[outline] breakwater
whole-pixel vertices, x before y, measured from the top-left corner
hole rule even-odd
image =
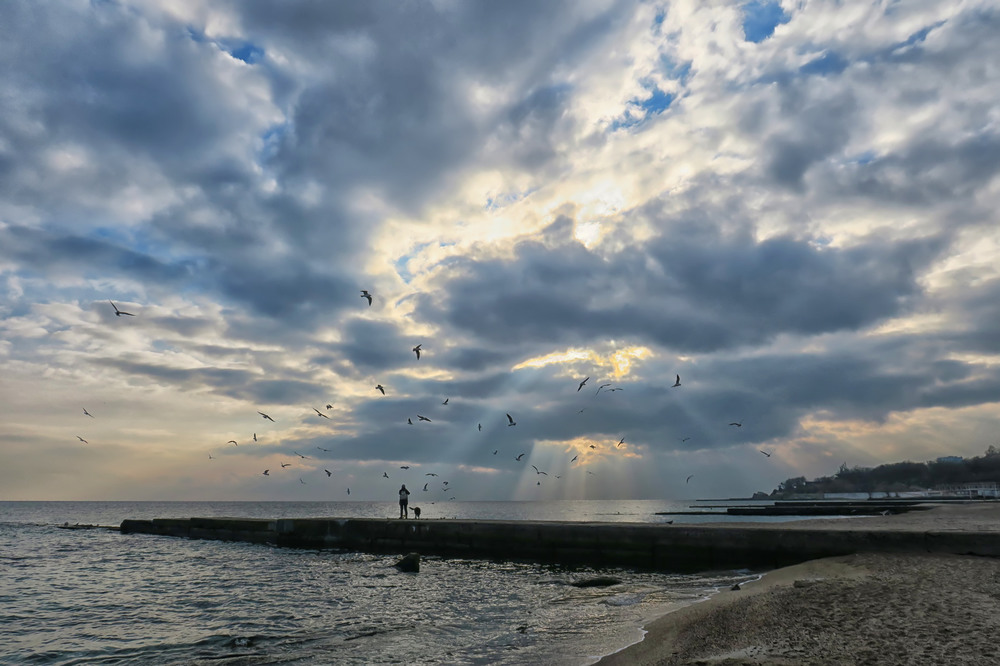
[[[468,520],[413,520],[326,518],[285,519],[187,518],[181,519],[125,520],[120,524],[121,533],[252,542],[286,547],[399,553],[413,551],[426,555],[498,559],[511,559],[579,565],[624,566],[683,572],[719,569],[780,567],[812,559],[858,552],[939,552],[1000,557],[1000,532],[972,531],[927,531],[880,529],[829,529],[773,524],[752,526]]]

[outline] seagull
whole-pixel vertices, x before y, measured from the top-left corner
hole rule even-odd
[[[298,456],[302,459],[306,459],[309,457],[293,451],[294,454]]]
[[[480,422],[478,425],[478,430],[481,431],[482,429],[482,425]]]
[[[680,440],[682,443],[687,441],[691,439],[691,438],[689,435],[688,437],[680,438]]]
[[[494,450],[493,455],[497,455],[498,451],[499,450]]]
[[[508,412],[506,416],[509,422],[508,427],[512,426],[516,426],[516,423],[512,417]]]
[[[385,472],[383,472],[383,477],[388,479],[389,477],[387,473]]]
[[[731,422],[727,425],[733,426],[740,427],[742,427],[742,423],[740,422]]]
[[[302,485],[306,485],[306,483],[300,476],[300,482]]]
[[[761,453],[767,457],[769,458],[771,457],[771,453],[765,452],[767,451],[760,450],[760,454]]]
[[[372,297],[370,293],[366,290],[361,290],[361,292],[360,297],[367,298],[370,307],[372,304]]]
[[[332,476],[332,472],[331,472],[328,470],[324,469],[324,471],[328,477],[328,478]]]
[[[410,469],[410,466],[400,466],[400,470],[401,469],[407,470]]]
[[[581,381],[579,384],[577,391],[579,392],[587,382],[590,378],[589,375],[588,377]]]
[[[269,476],[269,469],[267,469],[263,471],[262,475],[267,476]]]
[[[234,440],[230,440],[226,442],[237,446],[238,446],[238,443]]]
[[[623,387],[615,387],[607,390],[609,390],[609,392],[624,390]]]
[[[116,316],[120,316],[124,315],[129,316],[135,316],[134,314],[127,312],[119,310],[115,304],[109,299],[109,301],[112,305],[115,311]]]
[[[89,442],[83,438],[77,435],[78,440],[82,441],[81,442],[89,444]]]
[[[595,449],[598,447],[595,444],[591,444],[588,448]]]
[[[526,453],[522,453],[515,458],[516,461],[520,461],[523,457],[525,454]]]
[[[321,417],[329,419],[329,417],[325,414],[324,414],[317,409],[315,408],[313,408],[317,415],[321,416]]]
[[[431,419],[428,418],[418,414],[418,420],[423,421],[431,422]]]
[[[442,405],[448,405],[450,398],[446,398]]]
[[[410,419],[408,416],[407,421],[409,425],[413,425],[411,418]]]
[[[689,475],[686,479],[686,483],[688,483],[690,480],[695,475],[691,474],[693,475]]]
[[[209,453],[208,457],[210,460],[214,460],[216,458],[210,454]]]
[[[280,464],[282,468],[286,468],[287,467],[292,465],[289,463],[280,463]]]
[[[259,411],[257,413],[261,415],[263,419],[268,420],[274,422],[274,419],[267,414]]]
[[[672,387],[677,387],[681,386],[681,382],[680,380],[679,373],[676,377],[675,384],[672,385]]]
[[[423,491],[428,491],[428,483],[425,483],[423,489]]]
[[[423,345],[419,344],[414,347],[411,351],[413,351],[416,355],[417,360],[421,359],[420,358],[421,346]]]
[[[86,415],[92,417],[90,418],[94,418],[92,414],[89,413],[86,409],[87,408],[83,408],[83,413]]]
[[[573,457],[570,462],[574,462],[578,460],[578,455],[577,455]]]
[[[347,494],[350,495],[350,488],[347,488]]]
[[[383,386],[380,384],[379,384],[375,386],[375,389],[380,391],[383,395],[385,395],[385,391]]]
[[[256,434],[257,433],[253,433],[253,441],[256,442],[258,441]]]
[[[331,404],[327,404],[326,407],[327,410],[329,410],[333,409],[333,405]]]
[[[538,469],[536,466],[532,465],[532,466],[535,470],[537,475],[546,475],[547,477],[547,472],[542,471],[538,470]]]
[[[620,439],[620,440],[616,446],[619,447],[624,443],[625,439],[624,437]]]
[[[425,473],[425,476],[429,476],[436,477],[439,475],[435,473]]]
[[[317,446],[316,448],[319,450],[326,452],[329,452],[329,450],[322,447]]]
[[[607,387],[611,385],[611,383],[606,383],[599,386],[596,393],[595,391],[595,395],[599,394],[600,390]]]

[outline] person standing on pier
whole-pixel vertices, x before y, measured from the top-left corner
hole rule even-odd
[[[400,518],[408,518],[408,497],[410,493],[403,483],[399,492]]]

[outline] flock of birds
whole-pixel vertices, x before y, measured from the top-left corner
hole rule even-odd
[[[609,393],[625,390],[621,386],[613,386],[610,381],[599,385],[593,396],[597,397],[603,391]],[[562,474],[551,474],[531,464],[538,478],[536,485],[540,486],[542,476],[558,479],[563,478]],[[119,309],[110,299],[116,317],[126,316],[133,317],[137,315]],[[442,481],[440,491],[448,495],[454,490],[449,481]],[[517,423],[511,413],[505,413],[507,427],[516,427]],[[367,300],[370,307],[373,302],[373,296],[368,290],[361,290],[361,297]],[[592,377],[589,376],[578,382],[576,393],[582,391]],[[257,414],[265,421],[276,423],[275,419],[265,412],[258,410]],[[418,344],[411,349],[419,362],[422,352],[422,344]],[[329,420],[330,416],[313,406],[312,409],[317,416]],[[421,414],[416,414],[418,422],[432,423],[432,419]],[[671,388],[681,388],[681,376],[677,374]],[[743,420],[729,422],[728,427],[743,428]],[[373,388],[385,397],[386,388],[380,383]],[[515,462],[522,462],[526,453],[522,452],[513,458]],[[292,451],[301,460],[311,460],[310,456]],[[615,445],[615,449],[619,449],[626,444],[624,436]],[[328,469],[322,469],[327,478],[332,478],[335,473]],[[261,476],[271,477],[271,467],[263,470]],[[84,406],[83,414],[91,419],[96,418]],[[281,469],[292,467],[294,463],[280,462]],[[570,465],[579,461],[579,453],[569,460]],[[429,493],[430,482],[424,482],[422,490]],[[89,444],[88,440],[77,434],[77,439],[84,444]],[[770,459],[772,453],[759,449],[760,453]],[[252,442],[259,442],[257,432],[252,433]],[[678,439],[681,443],[689,441],[692,437],[686,436]],[[227,445],[240,446],[236,440],[228,440]],[[595,451],[598,447],[597,443],[590,443],[589,448]],[[380,478],[389,479],[389,474],[384,470]],[[438,473],[428,472],[425,477],[437,477]],[[689,483],[695,475],[691,474],[686,477],[685,483]],[[446,397],[441,406],[448,406],[450,398]],[[410,465],[401,465],[400,469],[409,471]],[[329,449],[317,446],[318,450],[329,453]],[[303,486],[308,483],[300,476],[299,481]],[[478,423],[477,428],[480,433],[483,429],[482,423]],[[414,425],[411,417],[407,417],[407,424]],[[326,410],[334,409],[332,404],[326,404]],[[492,455],[499,455],[499,449],[494,449]],[[346,487],[346,495],[351,495],[350,487]],[[209,452],[208,458],[213,461],[215,457]],[[456,496],[450,496],[448,500],[455,500]],[[591,471],[587,470],[587,474],[595,474]],[[585,408],[578,411],[584,412]]]

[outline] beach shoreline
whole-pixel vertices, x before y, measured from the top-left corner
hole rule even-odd
[[[901,553],[868,552],[807,561],[765,573],[759,580],[742,585],[740,590],[722,590],[708,599],[682,607],[646,624],[644,639],[595,662],[603,666],[631,666],[687,664],[736,666],[770,664],[1000,664],[1000,651],[991,638],[1000,627],[1000,560],[970,555],[919,552]],[[943,507],[907,516],[837,520],[839,529],[867,529],[877,522],[905,530],[1000,531],[1000,506],[977,505],[965,507]]]

